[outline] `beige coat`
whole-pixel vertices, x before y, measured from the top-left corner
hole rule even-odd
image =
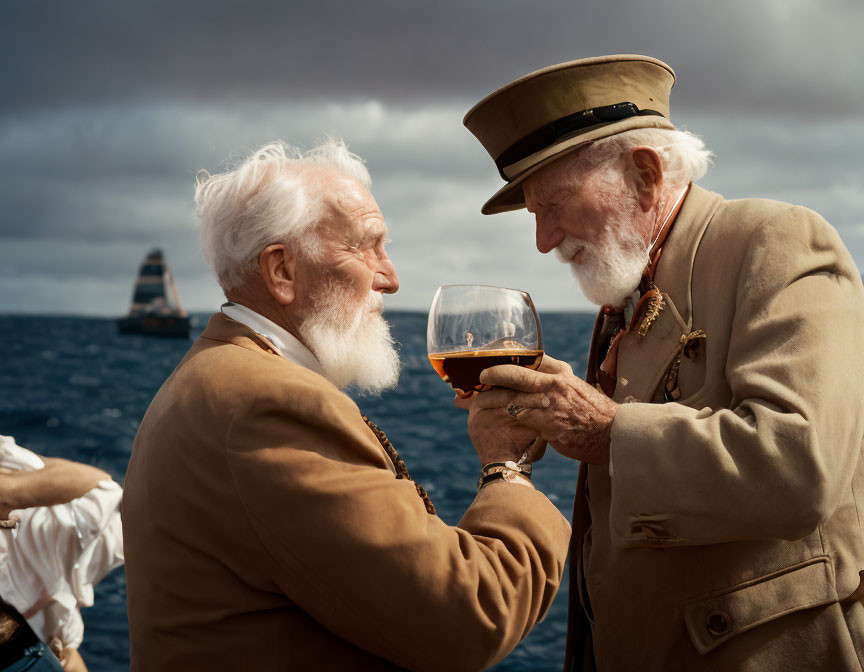
[[[123,513],[132,667],[136,672],[286,670],[384,670],[399,666],[420,670],[479,670],[501,660],[546,612],[559,585],[569,539],[569,524],[546,497],[531,488],[505,483],[491,484],[481,491],[456,528],[427,513],[411,481],[396,479],[393,465],[350,399],[319,375],[273,354],[269,344],[244,326],[217,314],[155,397],[138,431],[126,479]]]
[[[857,269],[834,229],[811,210],[765,200],[727,201],[694,185],[665,244],[654,283],[665,293],[665,306],[646,336],[627,335],[620,345],[615,400],[622,403],[612,429],[612,476],[606,467],[581,468],[575,506],[570,628],[566,669],[583,670],[581,644],[589,630],[583,604],[590,600],[597,668],[602,671],[749,670],[861,670],[864,657],[864,607],[854,596],[864,564],[862,439],[864,430],[864,293]],[[663,404],[666,373],[680,351],[682,336],[701,329],[708,337],[679,367],[680,400]]]

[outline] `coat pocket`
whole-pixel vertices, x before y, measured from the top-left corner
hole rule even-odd
[[[703,655],[735,636],[790,613],[828,604],[838,602],[833,569],[827,556],[820,556],[776,572],[766,575],[731,588],[686,602],[681,607],[688,632],[697,651]]]

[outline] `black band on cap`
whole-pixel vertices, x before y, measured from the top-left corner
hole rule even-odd
[[[538,128],[514,143],[503,152],[495,162],[502,177],[506,182],[511,179],[504,174],[504,168],[550,146],[563,137],[589,127],[612,123],[631,117],[651,115],[664,116],[661,112],[649,109],[641,110],[632,102],[622,102],[616,104],[588,109],[571,114]]]

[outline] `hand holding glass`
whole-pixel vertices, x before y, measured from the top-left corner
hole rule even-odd
[[[533,369],[539,368],[543,355],[542,336],[538,315],[529,294],[520,290],[478,285],[447,285],[438,288],[430,310],[427,331],[427,349],[431,364],[444,381],[450,384],[462,398],[489,388],[480,383],[480,373],[487,368],[503,364],[514,364]]]

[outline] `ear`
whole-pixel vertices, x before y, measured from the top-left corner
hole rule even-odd
[[[663,177],[662,162],[658,153],[654,148],[645,146],[632,149],[631,156],[634,171],[638,177],[636,181],[637,187],[637,198],[642,212],[647,212],[653,208],[659,199]]]
[[[272,297],[279,305],[284,306],[291,304],[295,297],[295,257],[289,251],[284,244],[270,244],[259,254],[259,265],[261,276]]]

